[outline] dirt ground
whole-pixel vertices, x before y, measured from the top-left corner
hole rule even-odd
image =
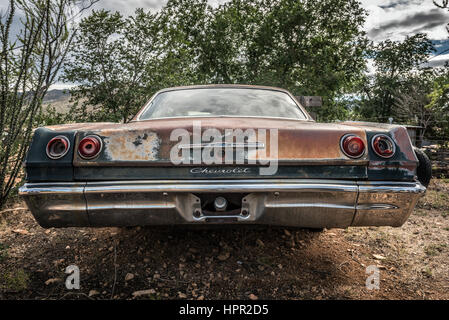
[[[92,229],[87,228],[43,229],[35,221],[22,202],[15,202],[0,213],[0,299],[231,299],[449,299],[449,179],[432,181],[425,197],[421,199],[417,208],[405,225],[400,228],[384,227],[333,229],[318,233],[305,230],[260,227],[199,229],[171,228],[114,228]],[[80,268],[80,290],[67,290],[65,286],[65,268],[74,264]],[[378,290],[368,290],[365,285],[367,277],[366,267],[376,265],[380,271],[380,286]]]

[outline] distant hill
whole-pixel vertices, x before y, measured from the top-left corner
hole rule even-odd
[[[70,98],[70,94],[68,90],[64,89],[64,90],[53,89],[55,90],[49,90],[45,96],[44,97],[43,102],[46,103],[53,101],[58,101],[67,100]]]
[[[68,90],[64,89],[64,90],[55,89],[53,90],[49,90],[45,96],[44,97],[43,102],[44,106],[50,106],[55,107],[57,112],[63,113],[68,112],[68,111],[70,107],[70,103],[69,101],[71,96]]]

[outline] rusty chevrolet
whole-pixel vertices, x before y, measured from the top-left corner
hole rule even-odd
[[[86,227],[188,224],[258,224],[315,228],[345,228],[351,226],[402,226],[412,212],[418,199],[425,191],[431,175],[429,159],[419,150],[413,147],[406,129],[400,125],[354,122],[316,123],[299,100],[285,90],[271,87],[236,85],[212,85],[171,88],[158,91],[129,123],[84,123],[49,126],[36,129],[25,162],[26,182],[19,191],[41,227]]]

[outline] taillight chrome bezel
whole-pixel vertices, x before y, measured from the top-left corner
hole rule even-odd
[[[376,134],[371,140],[371,146],[376,155],[382,158],[387,159],[391,158],[395,155],[396,151],[396,145],[392,138],[389,136],[385,134]],[[377,148],[375,146],[376,140],[379,138],[383,138],[385,139],[391,144],[392,148],[392,153],[389,155],[384,155],[378,152]]]
[[[366,154],[366,146],[365,142],[362,138],[355,134],[346,134],[342,136],[340,140],[340,148],[343,153],[348,157],[352,159],[358,159],[362,157]],[[347,153],[344,147],[344,143],[347,138],[351,138],[349,137],[354,137],[358,139],[362,142],[363,146],[363,152],[359,155],[352,155]]]
[[[46,154],[50,159],[55,160],[59,159],[63,157],[67,154],[70,149],[70,143],[69,139],[65,136],[61,135],[59,135],[54,137],[47,143],[46,150]],[[61,140],[64,142],[65,148],[64,152],[60,154],[56,155],[52,154],[50,150],[50,147],[52,143],[56,141],[57,140]]]
[[[78,154],[82,159],[87,160],[91,160],[97,157],[101,152],[103,148],[103,142],[101,138],[99,136],[95,135],[90,135],[83,137],[78,144],[78,151],[77,149]],[[99,146],[98,150],[95,154],[91,156],[87,156],[83,155],[80,151],[80,147],[83,140],[85,140],[86,139],[94,139],[98,141],[99,142]]]

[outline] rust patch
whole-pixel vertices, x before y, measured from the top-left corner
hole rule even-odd
[[[147,131],[134,131],[112,130],[106,130],[101,132],[105,146],[104,153],[108,160],[115,161],[152,161],[157,160],[160,144],[160,140],[158,136],[155,132]]]

